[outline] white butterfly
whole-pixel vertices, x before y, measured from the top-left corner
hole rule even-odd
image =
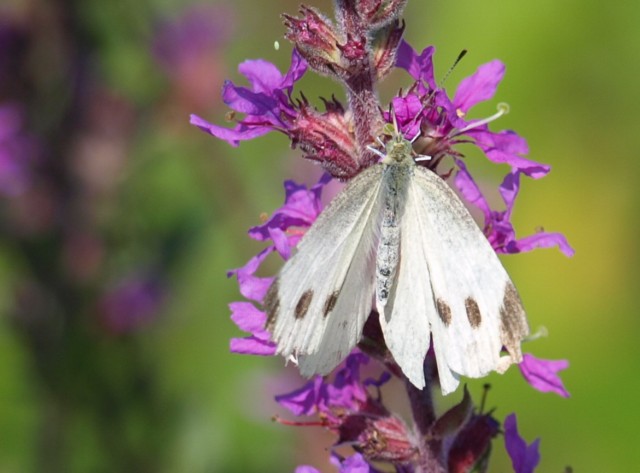
[[[361,172],[335,197],[298,244],[297,253],[287,261],[266,295],[267,325],[279,353],[287,358],[296,357],[302,375],[327,374],[343,360],[360,340],[364,324],[375,306],[387,347],[407,378],[420,390],[425,386],[424,362],[432,337],[442,392],[448,394],[457,388],[460,376],[481,377],[494,370],[504,372],[512,362],[521,362],[520,340],[528,334],[527,322],[518,293],[491,246],[458,197],[438,175],[414,163],[411,143],[396,132],[386,146],[382,162]],[[500,356],[503,345],[509,354]]]

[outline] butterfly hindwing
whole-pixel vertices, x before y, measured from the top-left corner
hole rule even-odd
[[[265,305],[268,315],[268,327],[277,346],[277,352],[287,357],[298,356],[302,374],[327,373],[341,361],[358,342],[365,321],[370,312],[374,288],[375,264],[375,247],[377,243],[381,166],[372,166],[355,177],[334,199],[321,214],[299,243],[296,254],[287,261],[265,297]]]
[[[471,377],[481,377],[493,370],[503,371],[512,362],[521,361],[520,340],[529,333],[525,315],[515,288],[493,249],[461,201],[443,180],[432,172],[416,166],[409,192],[416,201],[416,215],[423,232],[418,238],[427,262],[429,279],[436,309],[430,313],[434,348],[441,377],[456,378],[460,375]],[[507,348],[510,357],[501,357],[500,352],[503,345]]]

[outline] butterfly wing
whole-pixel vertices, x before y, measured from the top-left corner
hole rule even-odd
[[[372,166],[355,177],[334,199],[318,218],[299,243],[296,254],[286,263],[267,293],[265,304],[268,316],[267,326],[277,346],[277,352],[286,357],[297,356],[302,375],[325,374],[332,370],[351,350],[359,340],[364,323],[370,312],[374,288],[375,264],[375,249],[378,236],[379,195],[381,166]]]
[[[494,370],[502,372],[513,362],[521,362],[520,340],[528,334],[528,325],[518,294],[495,252],[459,198],[442,179],[429,170],[416,166],[413,178],[409,187],[408,206],[401,230],[417,231],[412,226],[419,226],[420,230],[415,236],[416,242],[407,242],[408,250],[425,257],[427,272],[422,267],[410,270],[410,282],[397,281],[412,286],[407,292],[432,294],[431,308],[426,311],[431,326],[433,341],[443,393],[451,392],[458,386],[457,378],[462,375],[474,378],[484,376]],[[504,345],[510,355],[502,357],[500,353]],[[422,245],[422,252],[414,249],[416,245]],[[406,218],[415,219],[415,224]]]

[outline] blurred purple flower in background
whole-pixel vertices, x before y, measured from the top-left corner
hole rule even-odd
[[[7,196],[17,195],[25,190],[31,181],[31,167],[34,163],[36,147],[34,138],[27,133],[24,128],[24,112],[18,104],[0,104],[0,194]]]
[[[100,304],[103,321],[108,330],[117,334],[131,333],[152,322],[158,315],[167,296],[167,290],[153,273],[138,273],[126,277],[119,281],[103,295]]]
[[[208,104],[217,94],[216,78],[224,76],[220,53],[232,26],[230,12],[220,7],[195,9],[174,24],[167,23],[155,41],[155,61],[149,46],[147,18],[158,17],[155,4],[138,5],[133,21],[121,21],[119,6],[89,3],[55,2],[44,6],[33,2],[10,2],[0,8],[0,220],[3,260],[12,261],[4,270],[6,326],[24,359],[25,372],[19,380],[28,380],[30,420],[24,450],[34,471],[73,471],[81,457],[82,469],[113,471],[160,471],[166,463],[166,446],[174,434],[172,410],[182,402],[158,388],[157,352],[144,343],[141,329],[156,322],[170,295],[173,269],[180,263],[204,224],[196,202],[183,197],[193,191],[172,173],[163,177],[163,155],[178,163],[184,141],[171,141],[176,128],[163,119],[162,111]],[[145,73],[157,72],[158,65],[169,78],[170,93],[155,85]],[[123,80],[122,65],[137,71]]]
[[[152,49],[156,61],[170,79],[177,97],[176,101],[191,110],[207,109],[219,98],[219,86],[226,72],[222,55],[226,44],[232,36],[234,27],[233,12],[227,5],[196,4],[190,6],[176,18],[165,19],[158,21],[152,43]]]

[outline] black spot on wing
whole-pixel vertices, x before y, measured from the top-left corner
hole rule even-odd
[[[440,318],[445,325],[445,326],[449,326],[451,322],[452,316],[451,310],[449,306],[446,302],[441,299],[437,299],[436,303],[437,309],[438,315],[439,313]]]
[[[470,298],[466,298],[465,303],[465,307],[468,319],[470,324],[472,328],[477,328],[481,325],[482,318],[479,307],[477,303],[474,299]]]
[[[517,291],[511,282],[506,283],[502,306],[500,307],[501,338],[504,345],[511,354],[520,352],[519,343],[528,333],[528,327],[523,307]]]
[[[276,278],[271,285],[268,290],[265,296],[264,302],[264,306],[266,310],[267,316],[265,327],[268,331],[272,331],[278,316],[280,305],[279,294],[278,296],[279,288],[279,280],[280,279]]]
[[[326,300],[323,307],[323,317],[327,317],[329,313],[333,310],[337,301],[338,296],[340,292],[338,291],[334,291],[334,292],[330,294],[328,298]]]
[[[295,307],[294,315],[296,319],[302,319],[306,315],[312,300],[313,296],[313,290],[308,290],[303,293]]]

